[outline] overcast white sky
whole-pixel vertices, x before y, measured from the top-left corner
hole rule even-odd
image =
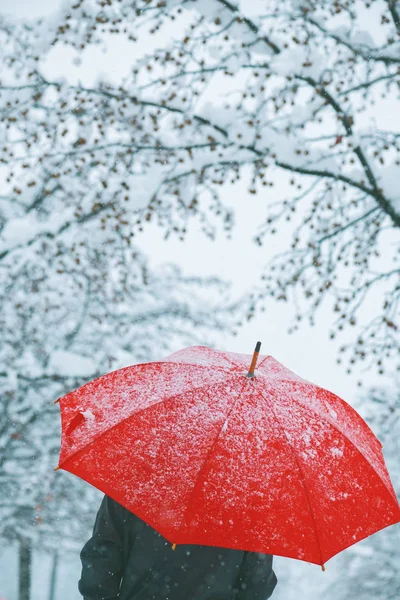
[[[142,249],[148,253],[152,264],[159,265],[167,261],[176,262],[187,274],[204,275],[217,275],[232,281],[234,291],[240,293],[257,283],[263,266],[276,252],[286,250],[288,239],[287,233],[280,232],[276,239],[270,239],[270,246],[258,247],[250,240],[265,211],[265,202],[261,196],[251,196],[246,193],[246,185],[242,183],[223,191],[224,197],[237,208],[237,226],[231,240],[224,239],[222,234],[216,243],[206,238],[193,222],[185,242],[177,240],[163,240],[163,232],[153,225],[149,225],[141,237],[135,239]],[[297,334],[288,335],[286,331],[293,311],[291,306],[268,301],[266,312],[260,314],[249,324],[240,329],[237,337],[221,336],[218,343],[218,348],[251,354],[257,340],[262,341],[262,353],[272,355],[301,376],[334,392],[351,403],[358,390],[356,383],[359,378],[376,384],[370,373],[361,371],[361,366],[354,369],[352,375],[346,375],[344,367],[336,364],[336,344],[327,337],[332,317],[328,305],[320,311],[315,328],[304,325]],[[113,42],[105,55],[99,48],[90,48],[80,55],[82,62],[78,67],[72,60],[78,56],[74,50],[58,47],[52,52],[48,61],[40,67],[49,78],[65,77],[72,82],[80,80],[87,85],[93,84],[99,73],[104,73],[111,79],[116,81],[129,72],[131,65],[132,46],[113,36]],[[0,12],[25,17],[48,16],[62,4],[62,0],[0,0]],[[284,189],[285,181],[279,185]],[[345,341],[340,338],[339,345]]]

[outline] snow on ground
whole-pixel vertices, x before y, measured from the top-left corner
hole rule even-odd
[[[75,555],[67,555],[63,556],[59,563],[57,582],[55,592],[55,600],[83,600],[78,590],[77,585],[80,575],[80,565],[79,554]],[[18,600],[18,555],[16,546],[10,546],[0,549],[0,600]],[[32,571],[33,571],[31,600],[46,600],[49,598],[52,562],[50,557],[47,553],[34,552]]]

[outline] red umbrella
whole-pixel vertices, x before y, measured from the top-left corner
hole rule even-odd
[[[238,549],[290,557],[322,565],[340,551],[379,530],[400,521],[400,508],[385,465],[380,442],[357,412],[336,395],[301,378],[270,356],[262,356],[254,372],[260,346],[258,342],[249,372],[251,356],[215,350],[200,346],[186,348],[161,361],[126,367],[98,378],[61,398],[62,438],[59,467],[79,476],[144,520],[173,544],[198,544]]]

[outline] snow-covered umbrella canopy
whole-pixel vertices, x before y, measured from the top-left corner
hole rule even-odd
[[[254,372],[255,356],[219,351],[203,346],[185,348],[161,361],[141,364],[114,371],[83,386],[60,399],[63,433],[59,467],[76,474],[119,502],[156,529],[173,544],[201,544],[260,552],[290,557],[322,565],[338,552],[377,531],[400,520],[400,510],[384,461],[379,441],[357,412],[336,395],[301,378],[270,356],[261,356]]]

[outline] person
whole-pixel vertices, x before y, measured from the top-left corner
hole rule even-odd
[[[278,580],[272,568],[272,555],[208,546],[192,545],[178,545],[173,551],[171,544],[150,526],[108,496],[104,496],[95,521],[92,536],[81,550],[82,573],[78,585],[80,594],[87,600],[266,600],[271,597]]]

